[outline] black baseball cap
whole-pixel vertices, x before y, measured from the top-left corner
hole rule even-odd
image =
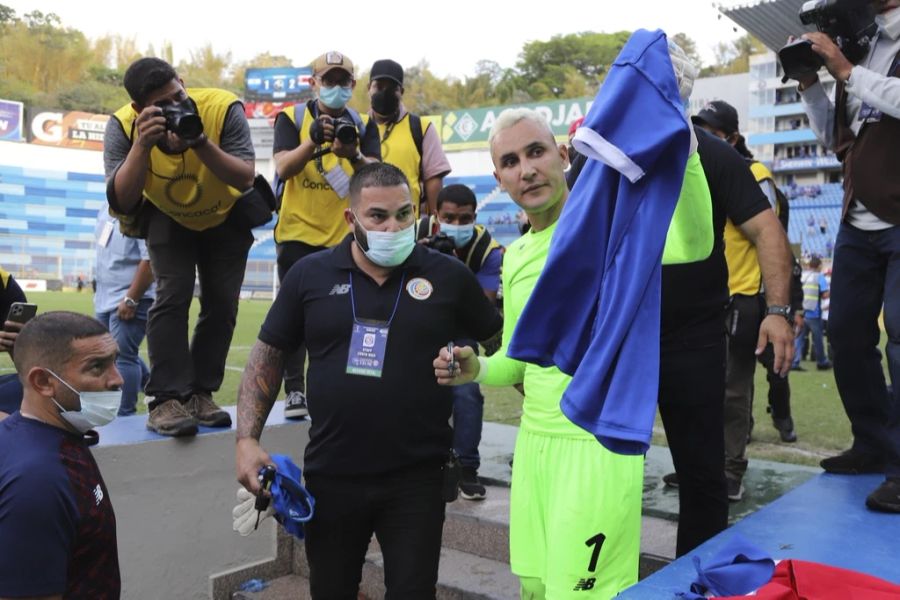
[[[708,103],[694,116],[691,119],[693,123],[699,125],[706,124],[729,135],[739,132],[738,121],[738,115],[736,109],[728,103],[721,100],[717,100]]]
[[[402,66],[398,63],[390,59],[383,59],[375,61],[370,72],[370,81],[374,81],[380,79],[389,79],[395,82],[402,87],[403,85],[404,72]]]

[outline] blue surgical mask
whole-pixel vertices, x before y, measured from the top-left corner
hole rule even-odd
[[[459,225],[451,224],[440,222],[440,231],[444,233],[454,241],[456,248],[461,248],[467,245],[474,235],[474,223]]]
[[[405,229],[391,232],[369,231],[362,226],[357,216],[354,234],[357,243],[370,261],[382,267],[394,267],[404,262],[412,252],[415,246],[415,222]]]
[[[101,391],[79,392],[50,369],[45,369],[67,387],[79,396],[81,409],[77,411],[64,409],[55,398],[50,398],[56,406],[61,417],[79,433],[84,433],[91,429],[105,425],[112,421],[116,417],[122,396],[122,391]]]
[[[319,91],[319,100],[327,107],[333,109],[343,109],[352,96],[353,90],[352,86],[345,87],[339,86],[326,87],[322,86]]]

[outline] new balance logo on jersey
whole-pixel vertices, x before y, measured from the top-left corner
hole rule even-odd
[[[331,290],[329,294],[330,296],[337,295],[343,295],[347,294],[350,290],[350,284],[335,284]]]
[[[573,589],[573,591],[585,591],[593,589],[596,579],[597,578],[589,578],[585,579],[580,579]]]
[[[104,497],[103,491],[100,485],[101,484],[97,484],[93,491],[94,496],[96,501],[96,505],[99,505],[102,501]]]

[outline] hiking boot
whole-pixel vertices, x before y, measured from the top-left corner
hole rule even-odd
[[[230,415],[213,402],[211,394],[206,392],[195,392],[188,401],[185,407],[196,420],[201,425],[208,427],[230,427],[232,423]]]
[[[726,479],[727,498],[731,502],[738,502],[742,499],[744,492],[744,487],[740,481],[730,479]]]
[[[196,434],[198,430],[197,420],[189,414],[180,400],[173,398],[162,402],[149,411],[146,428],[161,435],[177,437],[182,436],[191,436]]]
[[[792,419],[790,416],[783,419],[780,419],[773,417],[772,421],[774,426],[779,433],[781,441],[787,443],[793,443],[797,441],[797,436],[794,429],[794,424]]]
[[[290,391],[285,398],[284,413],[285,419],[301,419],[309,415],[307,404],[307,400],[304,393],[299,391]]]
[[[838,455],[824,459],[819,464],[827,473],[848,475],[865,474],[879,474],[884,472],[884,460],[879,456],[868,452],[857,450],[852,448]]]
[[[675,488],[679,488],[679,479],[677,473],[672,472],[667,474],[662,477],[662,482],[663,480],[665,486]]]
[[[876,490],[869,494],[866,500],[866,506],[873,510],[884,512],[900,513],[900,477],[892,478],[885,480]]]
[[[486,489],[480,482],[477,475],[477,470],[472,467],[462,467],[459,483],[460,496],[464,499],[469,500],[483,500],[486,496]]]

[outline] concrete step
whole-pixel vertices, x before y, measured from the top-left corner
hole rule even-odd
[[[243,592],[239,591],[235,592],[231,595],[232,600],[311,600],[311,596],[309,590],[309,581],[305,577],[298,575],[287,575],[267,582],[268,584],[266,588],[258,592]]]
[[[457,550],[501,562],[509,564],[509,487],[486,486],[487,493],[485,499],[480,501],[472,501],[461,499],[447,505],[442,544],[446,548]]]
[[[476,555],[443,547],[441,554],[436,595],[436,600],[515,600],[519,598],[519,580],[511,572],[508,564]],[[373,600],[383,598],[385,593],[383,557],[380,552],[370,552],[366,558],[360,591],[365,598]]]

